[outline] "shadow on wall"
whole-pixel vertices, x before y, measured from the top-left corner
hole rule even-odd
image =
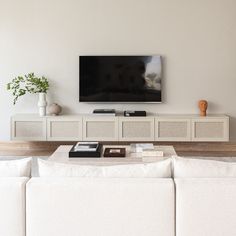
[[[162,90],[162,103],[166,103],[167,101],[167,97],[166,93],[167,89],[166,86],[167,88],[166,83],[166,59],[165,55],[162,55],[162,62],[161,60],[162,66],[162,80],[161,84]]]
[[[213,113],[215,112],[214,111],[220,110],[220,108],[219,104],[215,103],[211,101],[208,102],[208,106],[210,109],[210,114]],[[211,112],[212,110],[213,112]]]
[[[235,143],[236,139],[236,117],[232,116],[230,116],[230,130],[229,128],[230,132],[230,141],[234,141]],[[226,114],[229,115],[231,114]]]
[[[62,113],[59,115],[68,114],[73,114],[74,113],[72,109],[70,107],[61,105],[62,107]]]

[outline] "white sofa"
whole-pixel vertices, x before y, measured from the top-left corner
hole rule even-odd
[[[175,194],[174,183],[172,179],[136,178],[36,178],[32,178],[27,184],[27,206],[26,210],[27,230],[27,236],[50,236],[54,235],[61,236],[136,236],[175,236]]]
[[[236,236],[236,164],[218,163],[203,161],[175,159],[174,166],[174,178],[136,178],[107,178],[95,177],[91,178],[79,177],[52,177],[28,178],[19,177],[15,178],[0,178],[0,236],[47,236],[51,235],[66,236],[155,236]]]
[[[25,236],[25,189],[26,183],[30,178],[24,177],[1,177],[0,180],[0,236]]]

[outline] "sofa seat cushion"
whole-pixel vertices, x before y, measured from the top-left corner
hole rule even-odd
[[[236,236],[236,205],[235,201],[236,197],[236,178],[230,178],[224,179],[222,178],[183,178],[179,179],[175,179],[176,187],[176,236]]]
[[[130,178],[171,178],[171,158],[163,160],[157,162],[144,164],[132,164],[120,165],[102,166],[98,166],[92,165],[94,166],[85,165],[69,164],[57,163],[52,161],[38,160],[39,172],[39,177],[95,177]]]

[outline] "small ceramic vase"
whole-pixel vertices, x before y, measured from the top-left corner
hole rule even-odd
[[[54,115],[55,116],[60,114],[62,110],[61,106],[56,103],[54,103],[50,105],[49,108],[49,113],[50,115]]]
[[[46,97],[46,93],[39,93],[39,99],[38,103],[39,111],[39,116],[41,117],[46,115],[46,108],[47,104]]]

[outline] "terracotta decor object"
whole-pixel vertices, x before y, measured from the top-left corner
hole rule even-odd
[[[49,108],[49,113],[50,115],[54,115],[55,116],[60,114],[62,110],[61,106],[56,103],[54,103],[50,105]]]
[[[206,111],[208,107],[208,102],[205,100],[201,100],[198,102],[198,106],[200,110],[200,116],[206,116]]]

